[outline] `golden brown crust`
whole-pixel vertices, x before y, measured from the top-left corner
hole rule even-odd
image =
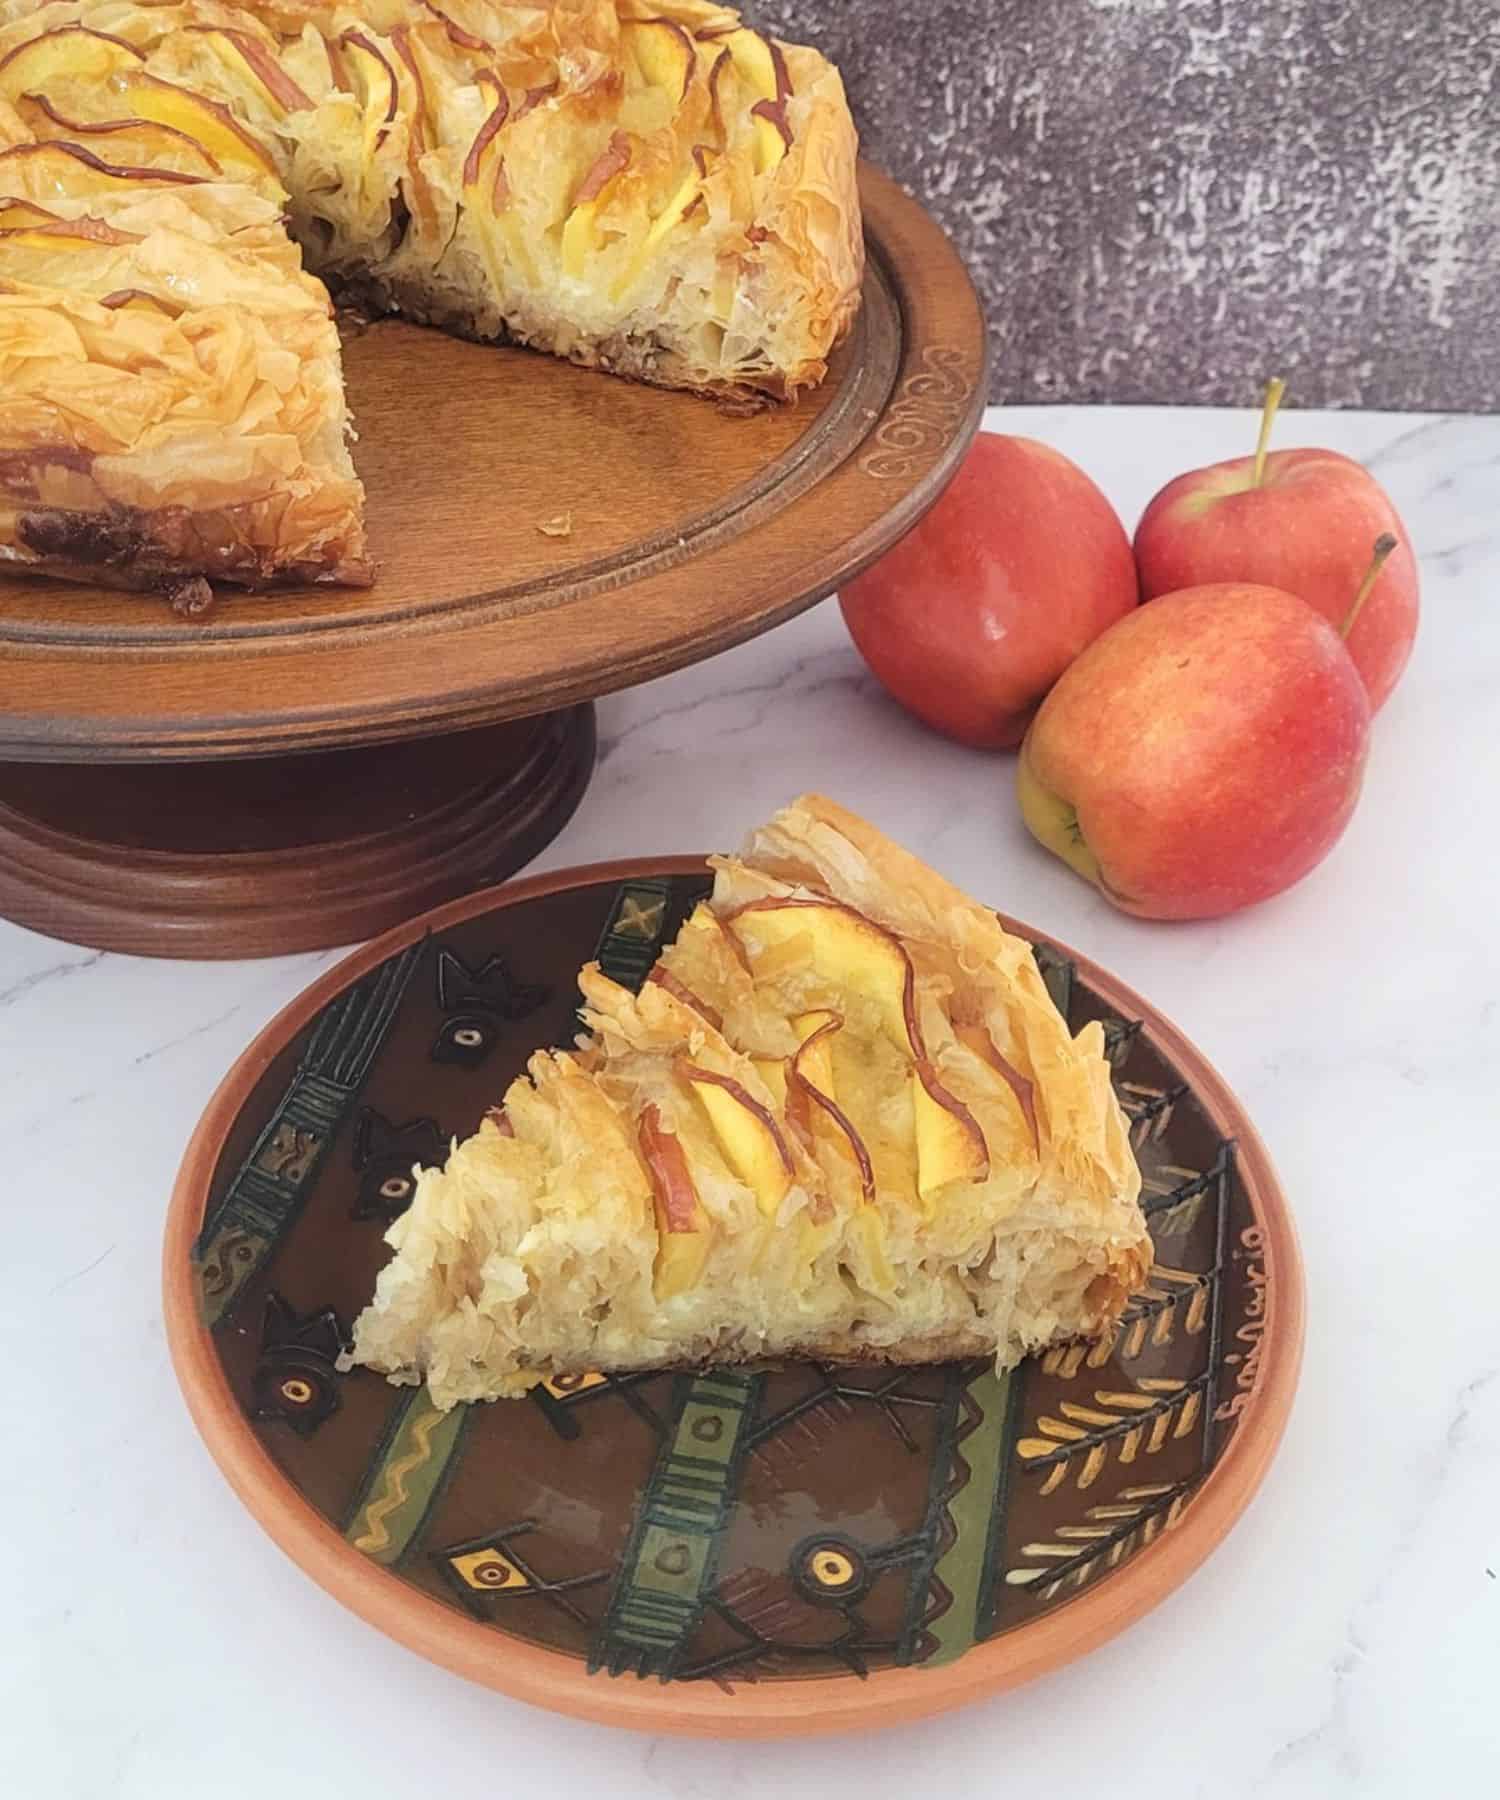
[[[116,183],[93,190],[91,164],[80,163],[80,192],[53,192],[71,170],[13,152],[0,154],[0,206],[10,197],[14,227],[0,215],[0,569],[166,594],[196,612],[207,581],[257,588],[295,582],[368,583],[360,486],[348,454],[338,338],[325,290],[304,274],[271,204],[240,183]]]

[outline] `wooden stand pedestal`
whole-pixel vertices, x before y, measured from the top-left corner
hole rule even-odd
[[[107,950],[183,958],[257,957],[343,944],[383,931],[433,905],[506,877],[534,857],[563,828],[584,793],[595,760],[594,708],[588,704],[459,734],[330,752],[196,763],[0,763],[0,915],[52,936]]]

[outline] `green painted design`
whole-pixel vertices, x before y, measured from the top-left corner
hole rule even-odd
[[[927,1502],[916,1540],[920,1547],[912,1565],[905,1615],[897,1649],[897,1661],[903,1664],[927,1660],[932,1642],[926,1623],[940,1608],[947,1594],[933,1579],[948,1527],[948,1504],[965,1475],[965,1464],[957,1451],[967,1372],[961,1364],[946,1371],[937,1421],[937,1432],[930,1465]]]
[[[361,1090],[393,1022],[408,983],[426,945],[418,943],[387,962],[327,1006],[317,1019],[295,1074],[205,1225],[196,1251],[202,1319],[211,1328],[225,1323],[254,1275],[269,1261],[313,1188],[326,1154]]]
[[[410,1391],[400,1402],[366,1477],[345,1534],[350,1543],[377,1563],[388,1565],[398,1562],[416,1537],[452,1464],[468,1421],[469,1409],[460,1405],[445,1413],[434,1407],[424,1389]]]
[[[933,1667],[953,1660],[988,1633],[994,1576],[994,1549],[1002,1526],[1007,1495],[1008,1454],[1013,1431],[1013,1391],[1020,1386],[1016,1371],[1001,1375],[987,1368],[967,1385],[964,1399],[979,1419],[954,1452],[968,1467],[968,1479],[949,1502],[948,1513],[954,1535],[934,1566],[934,1578],[951,1594],[951,1604],[928,1628],[937,1645],[925,1664]]]
[[[1076,966],[1071,960],[1062,956],[1048,944],[1034,944],[1033,949],[1034,960],[1055,1006],[1065,1021],[1072,1025],[1071,1011],[1076,979]]]
[[[619,984],[636,991],[655,963],[672,911],[673,886],[667,880],[634,880],[621,886],[594,955],[604,973]]]
[[[714,1575],[719,1537],[735,1501],[736,1484],[764,1381],[763,1376],[716,1372],[679,1384],[676,1415],[637,1510],[635,1526],[589,1666],[618,1674],[632,1668],[640,1675],[655,1673],[668,1680],[701,1616]]]

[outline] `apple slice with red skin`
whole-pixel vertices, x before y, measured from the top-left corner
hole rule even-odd
[[[155,312],[171,320],[180,316],[178,310],[154,294],[138,288],[123,288],[101,297],[98,304],[111,311]]]
[[[24,93],[41,91],[61,77],[101,83],[122,70],[140,68],[145,60],[143,53],[121,38],[77,24],[48,29],[11,50],[0,62],[0,96],[12,102]]]
[[[774,169],[795,142],[786,107],[793,90],[781,45],[741,26],[697,33],[700,42],[722,46],[711,65],[707,83],[711,115],[720,138],[727,141],[728,132],[722,83],[730,67],[756,97],[750,108],[755,130],[757,174]]]
[[[785,101],[759,100],[751,107],[751,114],[756,123],[757,171],[763,173],[775,168],[793,145],[793,133],[786,114]]]
[[[763,1216],[773,1217],[790,1188],[795,1172],[795,1160],[773,1115],[735,1078],[681,1059],[675,1066],[680,1077],[691,1083],[730,1166],[756,1196]]]
[[[476,84],[488,86],[495,96],[495,104],[481,125],[466,155],[462,171],[462,182],[467,189],[478,182],[484,155],[507,120],[511,111],[509,98],[498,76],[489,70],[480,70],[476,76]]]
[[[202,35],[211,42],[220,59],[231,72],[240,76],[247,74],[260,86],[273,108],[283,116],[311,108],[313,101],[294,79],[283,70],[268,48],[244,31],[220,26],[195,24],[186,26],[186,30]]]
[[[109,164],[85,147],[52,139],[39,143],[15,146],[0,153],[0,168],[19,165],[24,161],[31,176],[48,183],[60,197],[85,198],[114,182],[131,185],[199,185],[204,178],[177,171]]]
[[[123,166],[128,158],[135,158],[140,166],[173,168],[172,156],[197,162],[198,168],[177,168],[176,172],[201,175],[205,179],[223,178],[223,167],[202,144],[182,130],[155,121],[130,119],[86,122],[66,116],[43,95],[23,95],[17,108],[40,141],[94,140],[92,148],[114,166]]]
[[[776,167],[793,144],[793,135],[787,114],[787,103],[793,91],[783,51],[778,43],[744,27],[714,33],[711,41],[722,44],[736,71],[756,98],[750,109],[755,128],[757,172],[764,173]],[[722,131],[723,111],[713,82],[711,100]],[[712,75],[718,75],[721,65],[716,62]]]
[[[711,66],[707,82],[710,113],[716,131],[720,139],[727,142],[728,135],[721,86],[724,76],[733,69],[733,60],[727,50],[720,50]]]
[[[545,100],[550,98],[559,91],[559,81],[555,78],[545,83],[536,85],[527,89],[522,102],[516,112],[516,119],[522,119]]]
[[[926,1204],[951,1183],[962,1180],[979,1180],[988,1176],[990,1169],[987,1143],[971,1111],[919,1063],[911,1070],[911,1092],[917,1160],[917,1189],[920,1199]],[[985,1148],[982,1163],[975,1155],[975,1135]]]
[[[488,253],[517,267],[528,280],[539,280],[531,252],[523,234],[505,217],[510,197],[506,165],[499,138],[502,127],[521,118],[542,96],[529,91],[519,107],[514,106],[497,73],[483,67],[475,72],[476,83],[492,91],[496,103],[476,134],[464,161],[463,180],[466,206],[471,206]],[[482,189],[487,207],[474,206],[475,189]],[[487,222],[494,220],[493,232]]]
[[[788,1087],[799,1095],[806,1104],[820,1109],[836,1128],[851,1153],[859,1171],[863,1199],[867,1205],[876,1199],[876,1186],[874,1169],[867,1147],[852,1122],[834,1098],[829,1043],[830,1038],[844,1027],[844,1019],[836,1013],[825,1010],[804,1015],[794,1023],[794,1029],[810,1026],[789,1066]],[[825,1202],[824,1213],[831,1210]]]
[[[384,145],[397,114],[399,99],[399,81],[387,57],[364,32],[351,28],[341,34],[338,44],[351,80],[352,90],[362,106],[365,118],[364,131],[366,154],[373,155]]]
[[[609,183],[628,166],[631,159],[630,140],[625,132],[617,130],[612,133],[608,144],[587,171],[575,196],[575,207],[595,201]]]
[[[628,167],[631,157],[630,139],[622,130],[615,130],[608,144],[587,171],[576,193],[573,206],[563,227],[561,246],[563,265],[566,272],[579,278],[585,273],[589,256],[597,246],[594,225],[600,197],[611,182]]]
[[[918,1084],[935,1111],[918,1113],[918,1186],[924,1196],[954,1179],[983,1180],[989,1173],[989,1154],[982,1130],[968,1108],[944,1086],[925,1046],[916,1007],[916,972],[909,954],[899,938],[854,909],[836,901],[794,896],[773,896],[746,903],[724,918],[732,930],[740,920],[750,919],[763,938],[775,941],[806,933],[812,942],[814,967],[838,988],[862,993],[878,1005],[885,1035],[911,1062]],[[942,1126],[937,1114],[944,1114],[953,1121],[952,1127]],[[803,922],[821,916],[821,930]]]
[[[411,27],[403,25],[392,30],[390,38],[397,55],[406,68],[414,86],[417,103],[414,114],[412,132],[414,153],[419,155],[426,149],[428,141],[436,138],[436,128],[425,81],[416,55],[411,44]]]
[[[641,277],[665,237],[705,204],[703,186],[717,153],[702,144],[692,147],[692,170],[683,179],[649,227],[613,288],[616,299],[622,299]]]
[[[696,1190],[680,1139],[667,1129],[657,1106],[647,1103],[637,1121],[637,1143],[650,1180],[659,1242],[653,1281],[658,1299],[670,1299],[692,1287],[700,1279],[712,1240],[709,1219]]]
[[[787,109],[792,90],[783,52],[775,40],[766,40],[773,66],[776,89],[774,95],[757,100],[751,107],[751,115],[755,123],[758,172],[765,173],[776,168],[793,145],[794,139]]]
[[[420,63],[411,43],[410,27],[402,25],[392,30],[389,41],[412,81],[415,97],[409,134],[408,159],[409,204],[421,235],[428,240],[437,240],[442,232],[441,216],[428,178],[421,165],[430,142],[436,141],[438,133]]]
[[[504,1104],[488,1108],[483,1117],[495,1125],[502,1136],[513,1139],[515,1135],[514,1127]]]
[[[805,1012],[793,1017],[789,1023],[799,1042],[799,1048],[791,1060],[798,1076],[824,1096],[831,1099],[837,1095],[832,1055],[831,1035],[843,1027],[844,1021],[841,1015],[827,1008]]]
[[[677,1135],[666,1128],[659,1109],[653,1102],[642,1108],[638,1123],[638,1141],[652,1181],[659,1232],[666,1234],[699,1233],[707,1229],[708,1217],[693,1183],[685,1152]]]
[[[720,153],[705,145],[697,144],[691,150],[692,172],[686,175],[660,212],[653,220],[644,243],[643,252],[648,253],[677,225],[690,216],[697,207],[703,204],[703,186]]]
[[[280,185],[274,161],[266,150],[238,121],[227,107],[207,97],[159,79],[144,71],[130,73],[120,80],[116,92],[127,101],[133,115],[180,129],[203,145],[221,163],[251,168]]]
[[[420,0],[420,4],[435,18],[442,23],[451,42],[457,47],[473,52],[482,53],[491,51],[493,47],[485,40],[462,27],[431,0]]]
[[[680,1003],[703,1018],[714,1030],[723,1032],[723,1018],[719,1012],[690,989],[667,969],[658,963],[646,978],[649,982],[659,986]]]
[[[1040,1151],[1040,1135],[1036,1111],[1034,1084],[1010,1063],[996,1047],[988,1029],[981,1024],[955,1023],[955,1034],[958,1040],[1001,1076],[1014,1095],[1025,1118],[1036,1148]]]
[[[691,86],[698,56],[691,37],[682,25],[664,17],[623,20],[620,27],[622,43],[632,57],[643,81],[674,93],[678,102],[685,98]]]
[[[141,242],[139,235],[120,232],[98,220],[84,219],[47,225],[7,229],[0,223],[0,278],[36,285],[75,287],[85,299],[88,276],[98,279],[100,249],[121,248]],[[74,270],[81,271],[81,278],[75,278]]]
[[[44,228],[56,223],[66,223],[60,216],[28,200],[16,198],[0,198],[0,230],[10,231],[38,227]]]
[[[737,70],[759,96],[775,100],[790,91],[790,82],[779,46],[746,26],[738,25],[709,29],[698,34],[699,40],[719,45],[731,55]]]
[[[142,241],[139,235],[118,231],[99,220],[82,219],[41,226],[25,226],[0,230],[0,261],[6,247],[84,252],[102,245],[123,245]]]

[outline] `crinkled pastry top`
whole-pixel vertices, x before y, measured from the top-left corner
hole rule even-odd
[[[580,976],[587,1032],[573,1052],[538,1052],[479,1132],[455,1147],[444,1168],[421,1171],[412,1205],[388,1234],[396,1253],[356,1328],[356,1358],[400,1380],[425,1380],[440,1404],[513,1394],[545,1376],[783,1357],[910,1362],[988,1355],[1004,1365],[1059,1338],[1107,1334],[1150,1266],[1137,1172],[1096,1023],[1073,1036],[1053,1006],[1028,947],[979,906],[854,816],[813,795],[781,811],[734,857],[717,861],[715,884],[635,995],[591,965]]]

